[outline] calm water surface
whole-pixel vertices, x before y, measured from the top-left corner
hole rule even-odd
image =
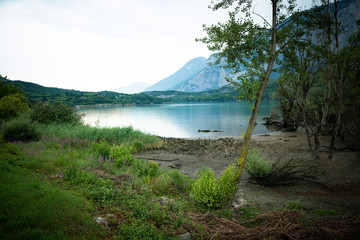
[[[229,103],[197,103],[175,104],[165,104],[134,106],[81,107],[77,110],[80,114],[84,114],[83,121],[91,126],[110,127],[119,127],[130,126],[144,132],[166,137],[193,138],[202,138],[220,136],[240,136],[242,132],[246,131],[251,113],[248,102],[233,102]],[[254,129],[253,134],[260,134],[270,132],[260,123],[264,123],[263,117],[269,115],[272,107],[277,106],[278,102],[262,102],[257,120],[257,125]],[[212,132],[208,133],[198,132],[199,129],[204,130],[216,130],[224,132]]]

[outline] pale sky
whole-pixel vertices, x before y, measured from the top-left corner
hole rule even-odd
[[[135,82],[144,82],[155,83],[177,71],[188,61],[194,58],[202,56],[207,58],[213,53],[207,50],[206,45],[193,40],[206,35],[202,30],[202,24],[210,25],[219,21],[224,22],[228,17],[227,10],[219,10],[215,12],[208,8],[211,0],[0,0],[0,74],[12,80],[20,80],[37,83],[49,87],[55,87],[87,91],[101,91],[106,90],[113,91],[117,88],[129,85]],[[255,5],[255,11],[267,18],[271,17],[269,0],[256,0]],[[302,0],[308,3],[311,7],[311,1]]]

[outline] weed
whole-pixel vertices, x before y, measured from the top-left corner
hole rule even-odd
[[[293,210],[299,210],[304,209],[304,207],[300,200],[296,200],[298,201],[287,201],[284,205],[286,209]]]
[[[314,209],[313,211],[318,214],[321,215],[335,215],[339,214],[336,210],[330,209]]]
[[[266,176],[270,174],[271,170],[271,165],[266,161],[257,148],[253,148],[249,150],[249,151],[247,159],[245,166],[245,170],[251,175],[251,177],[257,178],[261,178]]]
[[[132,240],[143,239],[174,239],[178,239],[170,235],[165,233],[159,233],[155,227],[152,224],[137,220],[134,220],[132,223],[128,224],[121,224],[119,227],[117,238],[122,239],[128,239]]]
[[[242,218],[246,220],[250,219],[254,217],[260,213],[260,209],[257,207],[253,205],[248,205],[247,207],[241,208],[240,207],[240,211],[242,211]]]
[[[90,172],[76,168],[71,168],[66,170],[64,174],[65,181],[72,185],[80,187],[79,191],[92,200],[101,204],[106,205],[110,204],[115,200],[117,195],[117,191],[112,184],[112,181],[97,177],[95,173]]]

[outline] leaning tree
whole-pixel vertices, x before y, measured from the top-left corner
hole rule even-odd
[[[218,51],[218,64],[221,59],[225,59],[226,65],[222,67],[230,68],[236,77],[227,80],[237,87],[241,98],[249,100],[252,109],[252,113],[241,150],[241,155],[237,162],[236,169],[237,182],[240,182],[242,171],[245,165],[248,152],[248,147],[256,121],[262,97],[278,56],[288,46],[291,41],[300,37],[296,29],[290,24],[295,13],[295,0],[271,0],[272,9],[271,7],[272,17],[270,22],[259,14],[253,11],[253,0],[214,0],[210,7],[215,11],[224,8],[229,10],[229,21],[210,26],[203,25],[203,28],[208,36],[196,40],[207,44],[209,50]],[[256,24],[253,19],[254,14],[264,20],[262,25]]]

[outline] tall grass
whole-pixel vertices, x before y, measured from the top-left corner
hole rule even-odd
[[[160,144],[160,140],[158,137],[135,130],[131,127],[127,127],[121,128],[117,127],[113,128],[102,128],[92,127],[88,125],[84,125],[78,124],[79,125],[65,124],[60,125],[58,124],[52,124],[48,125],[41,125],[42,131],[50,136],[55,136],[59,138],[76,138],[85,139],[91,141],[105,141],[111,144],[119,144],[117,145],[126,144],[130,145],[136,142],[141,142],[146,147],[151,147],[156,146]]]

